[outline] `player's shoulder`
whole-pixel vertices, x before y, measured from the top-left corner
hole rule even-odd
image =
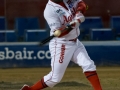
[[[46,8],[49,7],[50,8],[59,7],[59,5],[55,3],[50,0],[49,0],[46,6]]]
[[[50,0],[49,0],[47,4],[46,5],[46,6],[44,10],[45,13],[49,12],[49,13],[54,10],[55,4]]]
[[[45,9],[44,10],[44,14],[46,15],[50,15],[53,14],[51,15],[56,14],[56,10],[60,8],[61,8],[61,6],[55,3],[50,0],[49,0],[47,4],[46,5]]]

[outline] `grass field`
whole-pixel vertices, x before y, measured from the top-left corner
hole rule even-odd
[[[15,69],[11,68],[13,69],[0,69],[0,90],[18,90],[25,84],[31,85],[38,81],[39,80],[50,71],[50,68],[13,68]],[[82,72],[82,69],[78,67],[71,67],[67,68],[66,72],[61,82],[53,88],[47,88],[43,90],[93,90],[91,86],[87,80]],[[120,90],[120,67],[97,67],[97,71],[100,79],[103,90]]]

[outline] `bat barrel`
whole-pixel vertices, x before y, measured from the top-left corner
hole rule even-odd
[[[56,37],[53,35],[51,36],[50,36],[39,43],[40,47],[41,46],[45,44],[50,41],[53,37]]]

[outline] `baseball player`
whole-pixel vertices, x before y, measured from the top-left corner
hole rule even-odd
[[[77,39],[80,34],[79,26],[85,19],[84,14],[86,10],[87,7],[85,3],[81,0],[49,0],[44,11],[44,16],[51,29],[50,34],[51,35],[56,34],[56,37],[51,40],[49,44],[49,48],[51,53],[51,68],[52,68],[49,74],[46,75],[40,80],[32,86],[24,85],[21,90],[39,90],[43,89],[47,87],[52,87],[56,85],[56,84],[60,82],[70,61],[72,61],[82,67],[83,71],[83,72],[88,80],[89,80],[94,90],[102,90],[96,70],[96,67],[94,63],[90,58],[83,44]],[[61,33],[57,31],[62,31],[67,25],[71,25],[71,30],[66,30],[66,31],[62,33]]]

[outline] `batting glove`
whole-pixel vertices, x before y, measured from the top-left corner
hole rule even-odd
[[[70,22],[70,26],[73,28],[78,28],[80,25],[80,20],[79,19],[75,19],[77,20],[72,20],[74,21]]]
[[[79,24],[85,21],[85,18],[83,14],[81,13],[79,12],[81,11],[77,12],[74,18],[75,19],[68,24],[70,24],[72,28],[77,28],[81,25]]]

